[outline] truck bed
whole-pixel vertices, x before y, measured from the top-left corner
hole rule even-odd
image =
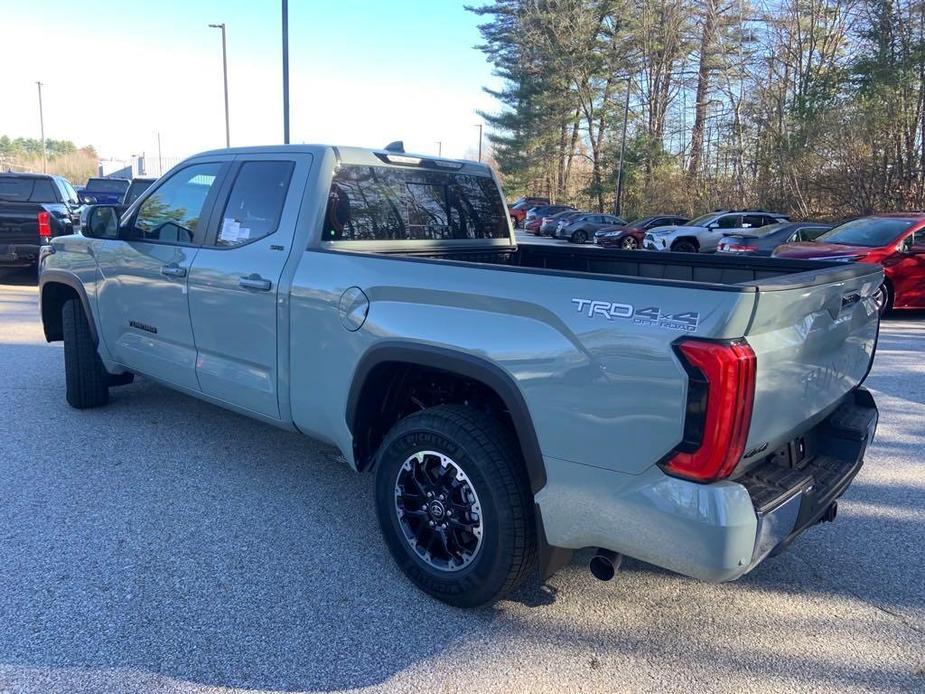
[[[768,257],[741,257],[733,255],[692,254],[639,251],[605,250],[592,247],[554,246],[539,244],[521,244],[513,250],[475,250],[403,251],[388,255],[436,259],[457,263],[499,264],[530,271],[541,270],[559,274],[579,273],[610,276],[618,281],[639,280],[697,285],[701,289],[704,284],[735,291],[753,291],[759,288],[768,291],[807,287],[869,275],[870,269],[859,265],[834,262],[776,259]]]

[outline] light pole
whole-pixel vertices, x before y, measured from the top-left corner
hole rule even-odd
[[[438,157],[442,157],[442,141],[434,141],[438,146]]]
[[[630,93],[631,81],[629,76],[626,81],[626,93],[622,129],[622,134],[619,158],[618,173],[615,196],[614,213],[618,217],[621,212],[621,206],[623,185],[624,169],[624,162],[626,139]]]
[[[228,96],[227,50],[226,49],[226,26],[224,22],[219,24],[209,24],[209,28],[217,28],[221,30],[222,40],[223,68],[224,90],[225,123],[226,127],[226,147],[230,147],[229,105]]]
[[[482,160],[482,153],[483,131],[483,124],[479,123],[473,127],[478,127],[479,131],[478,152],[478,161],[481,162]]]
[[[39,112],[40,118],[40,130],[42,150],[43,173],[47,173],[47,163],[46,144],[44,132],[43,106],[42,101],[42,84],[40,81],[36,81],[38,89]]]
[[[290,144],[289,100],[289,71],[288,28],[288,0],[282,0],[282,54],[283,100],[284,140],[284,144]]]

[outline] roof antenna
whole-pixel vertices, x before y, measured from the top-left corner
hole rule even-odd
[[[405,152],[403,141],[394,141],[385,146],[385,151],[404,154]]]

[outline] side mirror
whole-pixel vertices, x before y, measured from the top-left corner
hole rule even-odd
[[[101,238],[116,239],[119,235],[119,221],[124,208],[118,205],[91,205],[85,208],[81,217],[80,230],[82,235],[91,238]]]
[[[87,195],[83,195],[85,196],[81,196],[80,201],[84,204],[91,205],[97,203],[97,199],[93,196]]]
[[[710,223],[707,228],[710,230],[715,230],[719,228],[719,225],[716,223]]]

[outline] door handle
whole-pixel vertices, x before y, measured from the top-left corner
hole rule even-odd
[[[161,274],[168,277],[172,277],[181,278],[186,276],[187,272],[186,268],[173,264],[161,266]]]
[[[272,285],[271,281],[263,278],[258,274],[254,273],[239,280],[239,286],[243,288],[264,291],[269,291]]]

